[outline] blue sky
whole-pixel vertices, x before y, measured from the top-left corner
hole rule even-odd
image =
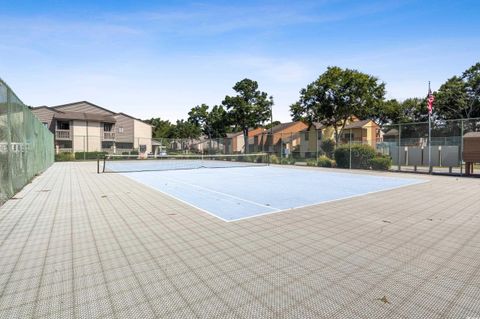
[[[89,1],[0,1],[0,75],[27,105],[55,105],[82,100],[87,100],[113,110],[120,111],[142,118],[157,117],[173,120],[186,117],[189,108],[202,103],[219,104],[227,94],[233,94],[232,85],[246,77],[259,81],[260,89],[275,97],[274,118],[283,121],[290,120],[289,106],[298,99],[300,89],[313,81],[331,65],[353,68],[376,76],[387,84],[387,98],[401,99],[426,95],[428,80],[435,90],[448,78],[463,71],[480,60],[480,1],[422,1],[410,0],[356,1],[328,0],[306,1]]]

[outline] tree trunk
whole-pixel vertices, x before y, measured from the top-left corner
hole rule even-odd
[[[244,146],[245,150],[244,153],[247,154],[248,152],[248,132],[249,132],[248,128],[244,128],[243,130],[244,140]]]

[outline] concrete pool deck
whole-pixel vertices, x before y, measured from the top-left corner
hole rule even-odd
[[[119,174],[96,174],[96,164],[92,162],[56,163],[0,208],[0,318],[457,318],[480,317],[480,179],[436,176],[419,176],[428,182],[402,188],[234,222],[227,223]],[[416,178],[411,174],[376,173],[375,175]]]

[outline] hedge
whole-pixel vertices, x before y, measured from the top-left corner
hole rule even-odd
[[[55,154],[55,161],[70,161],[75,160],[74,154],[70,152],[60,152],[62,153]]]
[[[321,148],[325,154],[328,158],[332,158],[334,153],[335,145],[335,141],[331,139],[326,139],[321,142]]]
[[[382,156],[377,156],[370,160],[370,164],[373,170],[385,170],[383,171],[389,170],[392,164],[392,160],[390,157]]]
[[[329,158],[326,156],[320,156],[317,160],[317,166],[322,167],[333,167],[334,165],[333,161]]]
[[[334,155],[337,167],[344,168],[350,168],[350,155],[351,157],[351,168],[364,169],[370,169],[370,161],[376,156],[375,149],[369,145],[359,144],[355,144],[351,145],[343,145],[339,147],[335,150]]]
[[[86,159],[88,160],[97,159],[99,156],[102,157],[108,153],[106,152],[75,152],[75,159],[77,160],[81,160]]]
[[[270,163],[273,164],[279,164],[279,159],[276,155],[272,154],[271,156],[270,154],[269,160],[270,158]]]

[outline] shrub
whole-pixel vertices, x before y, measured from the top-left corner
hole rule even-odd
[[[123,150],[122,155],[139,155],[139,152],[137,150],[133,150],[131,151],[124,151]]]
[[[88,159],[86,160],[98,159],[96,158],[100,156],[102,157],[108,153],[106,152],[75,152],[75,159],[79,160]]]
[[[335,141],[332,139],[325,139],[327,140],[323,140],[321,144],[321,148],[328,158],[333,158],[333,154],[335,149]]]
[[[288,165],[294,165],[295,163],[295,159],[291,156],[290,156],[286,158],[282,158],[281,160],[281,164]]]
[[[270,163],[273,164],[279,164],[279,160],[277,156],[273,154],[269,156]]]
[[[332,167],[333,165],[333,161],[329,158],[326,156],[320,156],[317,161],[317,165],[320,167]]]
[[[384,171],[389,170],[392,164],[392,161],[390,157],[384,156],[377,156],[373,158],[370,161],[371,168],[374,170],[382,170]]]
[[[317,161],[314,159],[307,159],[306,164],[307,162],[307,166],[317,166]]]
[[[55,155],[55,161],[71,161],[75,160],[74,154],[70,152],[62,152]]]
[[[350,168],[350,155],[351,157],[351,168],[368,169],[370,168],[370,161],[374,158],[376,154],[374,148],[369,145],[359,144],[355,144],[351,145],[343,145],[337,148],[334,153],[335,160],[338,167],[343,168]]]

